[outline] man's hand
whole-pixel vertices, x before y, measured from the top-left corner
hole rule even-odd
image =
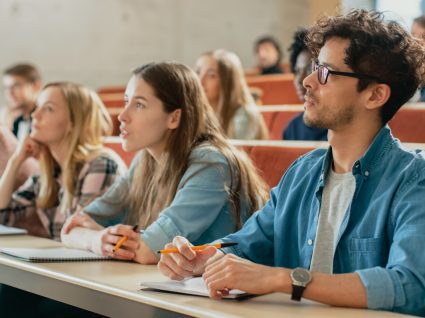
[[[215,262],[207,265],[203,277],[210,293],[210,297],[217,299],[227,295],[231,289],[237,289],[254,294],[265,294],[284,290],[280,287],[284,284],[290,284],[290,275],[288,269],[271,267],[257,264],[229,253]]]
[[[191,249],[192,244],[185,238],[180,236],[174,237],[173,243],[165,245],[165,249],[175,248],[179,249],[179,253],[162,254],[158,266],[159,270],[166,276],[174,280],[181,280],[187,277],[201,275],[204,271],[206,264],[208,264],[223,256],[223,254],[214,247],[209,247],[201,251],[195,251]]]

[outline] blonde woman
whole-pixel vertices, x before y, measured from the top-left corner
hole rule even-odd
[[[204,90],[210,104],[214,110],[227,137],[233,139],[268,139],[268,132],[263,119],[251,95],[245,79],[241,63],[237,55],[231,52],[220,49],[206,53],[200,56],[196,63],[195,69],[201,81]]]
[[[215,239],[224,233],[231,233],[238,229],[247,218],[263,204],[267,195],[266,187],[246,155],[229,144],[224,137],[195,73],[184,65],[175,63],[152,63],[136,69],[127,86],[125,94],[125,108],[119,116],[124,151],[141,151],[140,155],[133,163],[128,174],[113,185],[107,193],[70,218],[63,230],[62,241],[67,245],[91,250],[97,253],[119,259],[130,260],[145,264],[152,264],[158,261],[156,252],[177,235],[187,235],[196,243],[201,244]],[[114,246],[124,235],[129,238],[121,248],[114,250]],[[132,230],[137,223],[141,233]]]
[[[11,157],[0,180],[0,223],[25,228],[33,235],[56,239],[60,239],[60,230],[67,217],[75,211],[83,207],[106,190],[125,169],[124,165],[118,156],[102,147],[102,137],[111,131],[111,120],[103,104],[95,93],[84,87],[71,83],[53,83],[44,87],[37,100],[37,107],[32,116],[32,131]],[[13,189],[17,172],[25,160],[30,157],[39,157],[41,174],[30,177],[15,193]]]

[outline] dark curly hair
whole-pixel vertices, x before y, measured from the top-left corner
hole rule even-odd
[[[305,42],[308,31],[307,29],[301,28],[295,32],[293,36],[293,41],[288,50],[290,53],[290,65],[292,73],[295,73],[295,67],[298,55],[303,51],[308,50],[308,48]]]
[[[283,57],[283,53],[279,43],[274,37],[270,36],[263,36],[257,40],[254,46],[255,52],[255,54],[258,50],[259,46],[265,43],[271,43],[274,47],[278,53],[278,59],[277,64],[279,64]]]
[[[379,79],[379,82],[389,85],[391,94],[388,100],[381,109],[381,117],[383,125],[391,119],[401,106],[407,102],[414,94],[423,81],[425,73],[425,49],[421,43],[412,37],[395,21],[384,22],[383,14],[375,11],[359,10],[352,10],[348,14],[321,18],[316,23],[310,30],[307,36],[307,45],[316,60],[320,50],[331,37],[338,37],[351,40],[346,52],[344,63],[357,73],[369,74]],[[359,93],[375,81],[370,79],[360,79],[358,85]]]

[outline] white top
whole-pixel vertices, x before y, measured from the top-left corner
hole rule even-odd
[[[339,230],[343,219],[347,209],[352,200],[355,189],[355,179],[351,172],[342,174],[337,174],[330,167],[328,175],[325,181],[325,186],[323,190],[322,199],[319,218],[310,270],[326,273],[333,274],[333,261]]]

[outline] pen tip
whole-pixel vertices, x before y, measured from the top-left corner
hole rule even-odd
[[[222,242],[221,247],[228,247],[237,245],[239,243],[233,242],[229,242],[227,243],[223,243]]]

